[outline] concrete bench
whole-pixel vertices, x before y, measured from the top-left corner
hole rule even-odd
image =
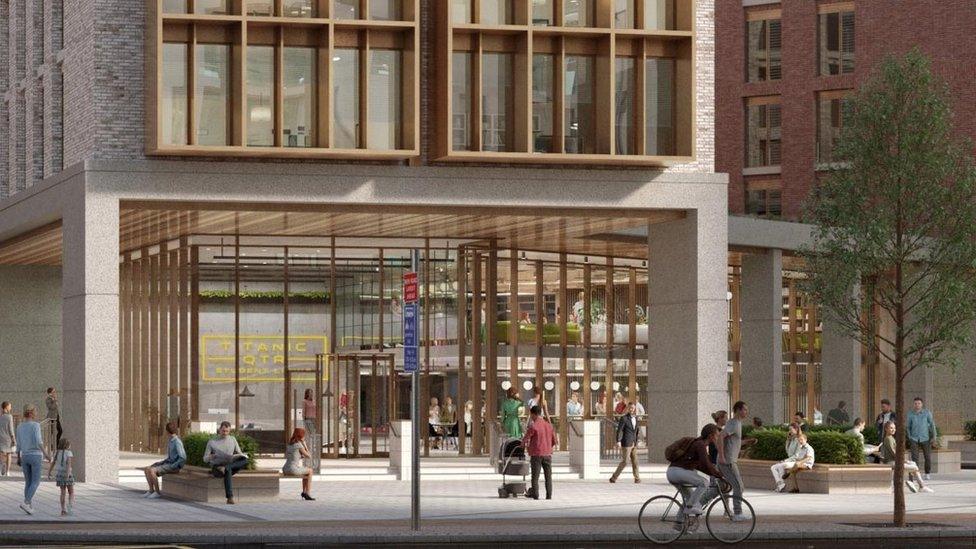
[[[952,440],[948,442],[948,449],[960,452],[961,467],[965,468],[976,468],[976,441],[962,440]]]
[[[162,492],[165,496],[190,501],[213,503],[220,503],[226,500],[224,491],[223,478],[215,478],[208,467],[186,466],[178,473],[160,476]],[[242,470],[233,476],[233,484],[234,498],[236,502],[262,502],[277,501],[279,497],[279,481],[282,475],[280,471],[269,469]]]
[[[892,469],[890,465],[869,464],[851,465],[816,464],[812,469],[799,471],[796,478],[797,485],[801,493],[836,494],[877,494],[890,493],[892,489]],[[741,459],[737,462],[746,489],[774,490],[776,485],[769,468],[776,462],[761,460]]]

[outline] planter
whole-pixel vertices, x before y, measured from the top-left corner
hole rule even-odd
[[[949,441],[949,450],[958,450],[961,454],[961,467],[976,468],[976,441],[960,440]]]
[[[177,474],[164,475],[161,479],[162,492],[165,496],[190,501],[213,503],[221,503],[225,501],[223,479],[213,477],[209,469],[195,466],[186,466]],[[233,476],[234,499],[238,502],[267,502],[278,501],[280,472],[275,469],[243,470]]]
[[[799,472],[797,478],[800,493],[839,494],[884,494],[892,492],[892,475],[890,466],[873,464],[850,465],[816,464],[813,469]],[[776,487],[770,469],[775,461],[740,459],[738,463],[745,489],[772,490]]]
[[[960,451],[951,449],[945,450],[933,450],[931,454],[932,458],[931,473],[936,474],[957,473],[961,471],[962,460]],[[920,467],[924,469],[924,464],[919,464]],[[924,457],[920,455],[920,459],[924,460]]]

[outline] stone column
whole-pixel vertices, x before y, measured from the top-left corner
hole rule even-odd
[[[30,403],[38,406],[40,418],[44,417],[44,401],[46,387],[61,387],[61,307],[60,298],[61,278],[60,267],[32,265],[28,266],[0,266],[0,356],[0,377],[3,381],[0,399],[13,402],[13,413],[21,415],[23,405]]]
[[[702,426],[711,421],[710,413],[728,405],[727,374],[727,213],[725,202],[690,211],[683,219],[648,225],[648,283],[649,291],[648,320],[649,334],[647,399],[649,461],[664,462],[664,448],[677,439],[687,436],[697,436]]]
[[[749,406],[751,415],[760,418],[767,424],[781,423],[784,418],[783,404],[782,327],[782,251],[774,249],[761,254],[744,254],[742,259],[741,294],[741,397]]]
[[[578,474],[580,479],[592,480],[601,478],[600,431],[601,420],[573,420],[570,425],[569,434],[569,440],[570,468]]]
[[[823,322],[823,341],[821,355],[821,409],[825,420],[828,412],[833,409],[842,401],[846,404],[845,408],[850,416],[852,421],[858,417],[864,418],[868,425],[872,424],[874,418],[870,411],[872,406],[878,403],[862,403],[861,390],[862,381],[861,368],[861,344],[838,326],[827,317]],[[859,288],[853,290],[853,292],[860,292]]]
[[[64,435],[70,439],[75,457],[74,471],[77,480],[91,482],[117,482],[119,453],[119,353],[118,349],[119,233],[119,206],[116,198],[97,195],[86,189],[84,178],[79,177],[64,189],[62,273],[62,362],[63,392],[61,413]]]
[[[389,438],[390,442],[389,465],[389,472],[396,475],[398,480],[405,481],[412,479],[412,461],[413,431],[412,422],[408,420],[398,420],[391,422],[390,428],[394,431]]]

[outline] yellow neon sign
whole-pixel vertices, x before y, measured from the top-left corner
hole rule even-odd
[[[240,382],[283,382],[286,352],[284,335],[240,335]],[[235,375],[235,335],[222,334],[201,335],[200,350],[201,380],[205,382],[233,382]],[[329,345],[328,336],[289,336],[287,354],[289,367],[315,368],[316,355],[328,353]],[[307,373],[292,375],[293,381],[315,382],[315,375]]]

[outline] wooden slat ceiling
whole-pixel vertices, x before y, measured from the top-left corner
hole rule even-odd
[[[0,265],[61,265],[62,234],[60,220],[0,243]]]

